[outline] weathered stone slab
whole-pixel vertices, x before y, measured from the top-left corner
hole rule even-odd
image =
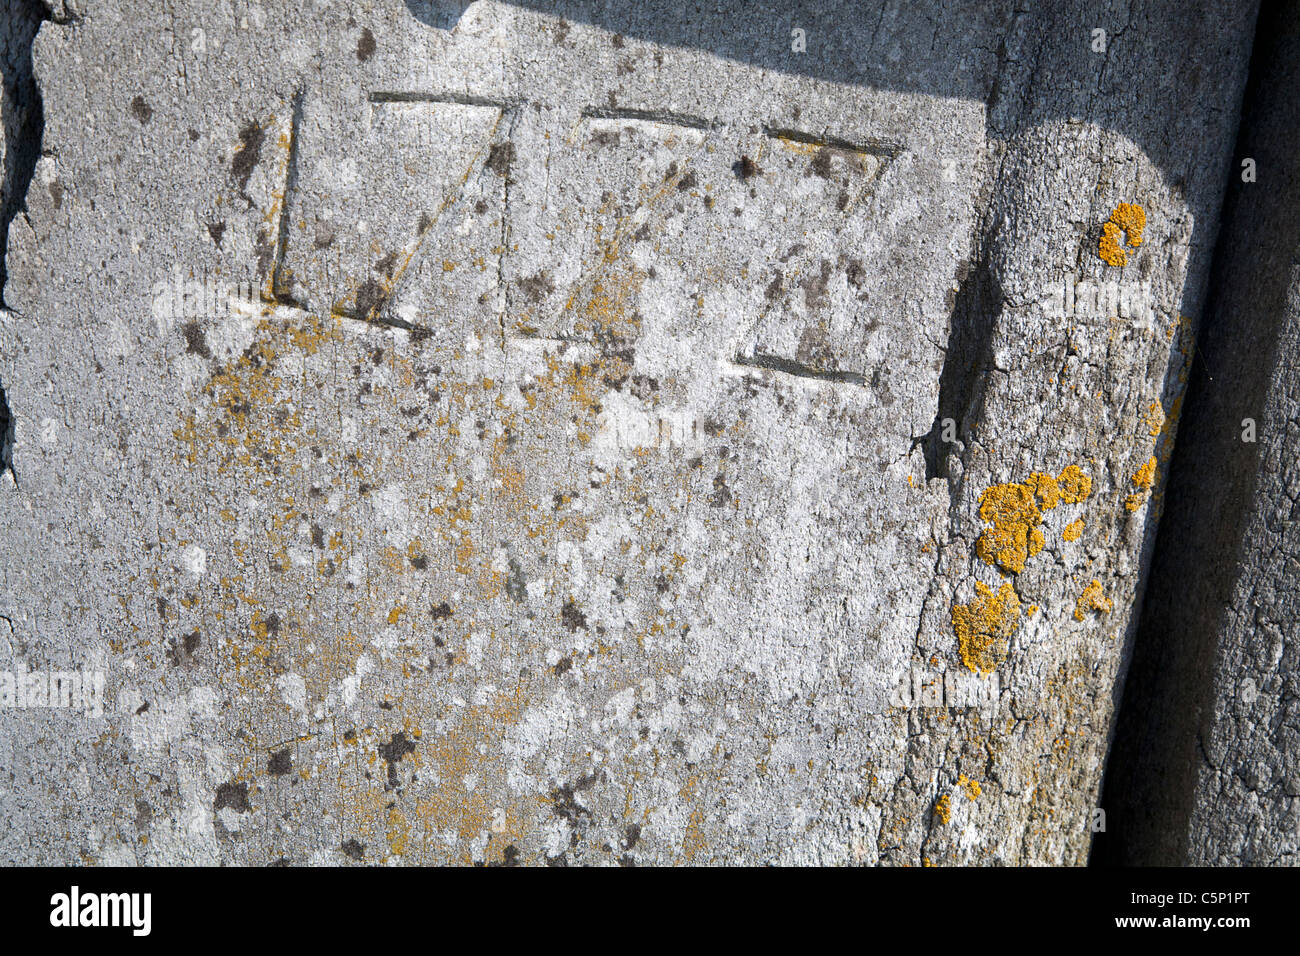
[[[782,11],[444,5],[167,4],[146,8],[104,0],[70,25],[46,25],[34,51],[45,107],[44,153],[11,234],[0,370],[17,426],[0,570],[16,658],[103,667],[111,705],[103,717],[6,712],[3,858],[53,862],[661,862],[1078,863],[1085,860],[1121,668],[1159,506],[1159,483],[1203,291],[1253,23],[1250,7],[1096,13],[1111,39],[1102,54],[1075,12],[988,4],[959,18],[936,3]],[[1129,222],[1122,270],[1097,255],[1104,224],[1122,202],[1145,210],[1143,241]],[[1087,286],[1111,282],[1126,302],[1096,306]]]

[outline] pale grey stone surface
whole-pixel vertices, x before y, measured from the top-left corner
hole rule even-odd
[[[1144,463],[1165,461],[1203,295],[1254,24],[1253,6],[985,5],[959,16],[934,3],[736,9],[730,5],[346,4],[93,2],[39,33],[34,62],[44,102],[44,150],[9,238],[0,374],[16,422],[13,485],[0,491],[0,595],[12,660],[104,669],[108,714],[0,711],[0,859],[25,862],[502,862],[1083,863],[1126,652],[1159,510],[1160,487],[1125,506]],[[952,620],[980,583],[1013,587],[1024,610],[994,675],[992,707],[903,707],[889,697],[900,683],[965,673]],[[975,554],[982,492],[1073,466],[1092,480],[1088,498],[1043,512],[1044,549],[1005,577]],[[1100,228],[1121,201],[1146,209],[1146,238],[1122,271],[1097,257]],[[1073,281],[1112,281],[1148,302],[1056,314],[1051,295]],[[1111,610],[1075,609],[1094,579]],[[1108,30],[1106,53],[1091,50],[1091,25]],[[792,28],[807,30],[808,52],[790,52]]]
[[[1218,247],[1205,333],[1182,429],[1154,566],[1107,791],[1113,821],[1127,829],[1125,841],[1102,854],[1110,863],[1295,866],[1300,838],[1300,725],[1297,714],[1297,553],[1296,511],[1300,330],[1300,172],[1294,138],[1300,125],[1300,5],[1276,4],[1261,19]],[[1255,182],[1241,181],[1244,159],[1253,159]]]

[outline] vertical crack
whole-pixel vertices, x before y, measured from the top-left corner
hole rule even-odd
[[[0,193],[0,308],[5,308],[4,289],[8,274],[7,261],[9,224],[24,207],[26,194],[40,153],[44,124],[41,96],[34,77],[32,59],[32,45],[41,23],[49,17],[39,0],[0,0],[0,66],[4,123],[3,172],[3,187]]]
[[[914,440],[923,450],[927,480],[949,477],[948,459],[956,450],[952,438],[968,443],[973,425],[971,414],[978,407],[987,373],[993,364],[992,339],[995,324],[1003,302],[1002,290],[990,266],[987,242],[980,241],[983,249],[977,251],[977,260],[960,279],[951,312],[949,336],[939,383],[938,409],[930,431]]]

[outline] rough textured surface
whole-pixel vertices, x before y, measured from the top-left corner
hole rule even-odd
[[[0,492],[0,596],[15,660],[104,668],[112,706],[104,717],[0,711],[0,859],[29,862],[652,862],[1083,863],[1102,770],[1215,233],[1255,18],[1251,4],[982,6],[959,16],[934,3],[799,7],[602,5],[376,4],[134,4],[98,0],[39,33],[34,60],[45,106],[43,153],[10,236],[0,372],[15,420],[14,485]],[[1106,221],[1129,222],[1122,269],[1099,255]],[[1116,282],[1122,303],[1087,304],[1079,283]],[[896,692],[941,681],[945,707]],[[1144,210],[1142,244],[1120,204]],[[1104,54],[1089,45],[1092,23],[1109,31]],[[806,29],[807,53],[791,52],[792,28]]]
[[[1106,792],[1112,827],[1097,853],[1106,862],[1148,864],[1296,864],[1300,831],[1300,732],[1296,578],[1300,549],[1295,518],[1300,444],[1300,368],[1300,162],[1295,141],[1300,122],[1300,4],[1277,4],[1262,13],[1212,282],[1213,291],[1179,443],[1135,657]],[[1240,161],[1254,159],[1257,182],[1242,182]]]

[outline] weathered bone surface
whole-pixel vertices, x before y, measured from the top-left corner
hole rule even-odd
[[[102,669],[107,712],[0,711],[0,859],[25,862],[660,862],[1083,863],[1207,277],[1255,22],[1251,4],[1020,12],[1008,1],[957,13],[938,4],[813,4],[807,9],[635,4],[274,4],[90,0],[42,27],[33,54],[45,112],[41,155],[9,235],[0,376],[15,424],[12,464],[0,493],[0,651],[27,667]],[[1127,229],[1124,268],[1097,255],[1104,224],[1123,202],[1145,210],[1145,230]],[[1091,21],[1109,33],[1106,52],[1092,50]]]

